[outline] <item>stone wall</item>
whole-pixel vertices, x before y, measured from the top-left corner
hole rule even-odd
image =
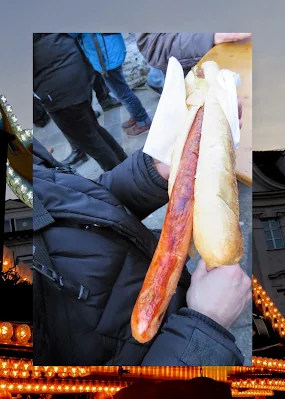
[[[149,70],[149,68],[144,58],[139,51],[137,47],[136,42],[135,33],[125,33],[123,35],[127,49],[127,53],[125,61],[123,65],[123,71],[126,79],[129,85],[132,89],[139,86],[143,85],[146,81]]]

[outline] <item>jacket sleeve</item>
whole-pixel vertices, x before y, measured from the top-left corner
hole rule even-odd
[[[103,173],[97,181],[115,195],[115,197],[135,215],[141,220],[168,202],[168,182],[161,177],[153,166],[151,157],[146,154],[141,150],[137,150],[134,154],[130,156],[123,162],[110,171]]]
[[[197,312],[187,308],[182,308],[177,315],[171,315],[151,347],[148,353],[144,359],[142,365],[147,366],[155,365],[182,366],[238,366],[243,365],[244,361],[243,356],[235,344],[235,340],[233,335],[213,320]]]
[[[177,34],[167,33],[160,34],[154,33],[144,33],[137,35],[137,45],[139,50],[145,58],[148,64],[158,69],[166,71],[169,57],[174,56],[179,61],[184,69],[190,69],[197,64],[202,57],[214,46],[214,33],[175,33]]]

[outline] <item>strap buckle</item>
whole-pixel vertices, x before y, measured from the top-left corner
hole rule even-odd
[[[55,283],[56,288],[59,290],[65,290],[69,292],[71,292],[76,295],[78,300],[83,300],[83,301],[87,300],[87,299],[89,295],[89,289],[80,284],[75,283],[67,279],[65,279],[61,276],[55,271],[50,268],[49,268],[44,265],[34,261],[33,264],[33,268],[38,272],[50,280]]]
[[[60,280],[58,273],[44,265],[34,261],[33,264],[33,268],[41,274],[48,278],[49,279],[54,282],[56,282]]]

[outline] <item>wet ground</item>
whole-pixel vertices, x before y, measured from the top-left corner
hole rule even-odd
[[[147,136],[146,134],[135,138],[129,138],[121,128],[121,124],[129,118],[128,113],[124,107],[115,108],[104,113],[103,112],[94,95],[93,102],[93,107],[103,113],[99,119],[99,123],[106,128],[123,147],[128,156],[143,146]],[[251,267],[251,260],[252,246],[251,242],[252,222],[252,192],[251,188],[239,182],[240,220],[244,241],[244,257],[241,263],[242,268],[251,276],[252,272]],[[66,158],[70,153],[70,146],[61,132],[52,120],[45,128],[34,128],[34,135],[46,148],[51,147],[54,149],[53,156],[60,161]],[[245,365],[251,365],[252,343],[252,334],[251,303],[241,315],[231,330],[236,339],[236,343],[245,357]],[[158,95],[143,85],[142,87],[135,90],[136,94],[140,99],[152,119],[155,112],[159,99]],[[86,163],[78,167],[77,171],[84,176],[89,178],[94,179],[100,175],[102,171],[96,161],[90,158]],[[143,222],[149,228],[161,229],[165,215],[166,205],[149,216]],[[191,260],[188,264],[188,268],[190,272],[194,271],[198,260]]]

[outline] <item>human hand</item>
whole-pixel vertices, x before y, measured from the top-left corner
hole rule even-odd
[[[215,33],[214,36],[214,45],[215,45],[227,42],[234,42],[243,40],[247,38],[251,37],[252,34],[250,33]]]
[[[208,269],[203,260],[199,260],[198,265],[192,276],[191,283],[187,293],[186,299],[188,307],[210,318],[218,323],[225,328],[229,328],[237,319],[252,297],[251,284],[251,280],[241,268],[239,264],[232,266],[226,266]]]
[[[153,165],[162,178],[163,178],[168,181],[170,172],[170,167],[167,165],[161,162],[160,161],[153,158]]]
[[[170,167],[167,165],[153,158],[153,164],[157,171],[160,175],[162,177],[166,180],[170,179],[169,178],[170,171]],[[238,111],[239,123],[240,129],[242,126],[242,103],[239,97],[238,99]]]

